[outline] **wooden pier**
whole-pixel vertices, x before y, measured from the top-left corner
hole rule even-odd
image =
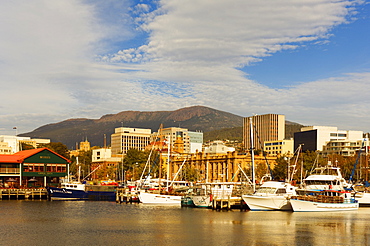
[[[40,189],[0,189],[0,200],[5,200],[3,199],[10,200],[37,200],[35,199],[42,200],[46,200],[47,198],[47,191],[44,187]]]
[[[226,198],[220,198],[214,197],[212,201],[212,209],[215,210],[230,210],[235,207],[241,207],[242,205],[242,199],[239,197],[230,197],[230,196]]]
[[[128,203],[139,202],[137,194],[134,194],[127,189],[117,189],[116,194],[116,202],[119,203]]]

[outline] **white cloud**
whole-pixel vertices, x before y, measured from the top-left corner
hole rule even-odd
[[[323,124],[332,120],[334,125],[351,126],[343,117],[352,117],[359,119],[358,128],[367,126],[359,121],[369,120],[370,111],[361,105],[369,102],[367,95],[369,74],[351,74],[338,78],[323,79],[285,89],[275,90],[251,80],[238,68],[262,61],[264,57],[305,45],[317,45],[328,42],[332,29],[352,18],[356,1],[324,0],[271,0],[265,1],[239,0],[231,1],[191,0],[185,1],[161,0],[157,9],[141,1],[136,5],[130,6],[130,1],[56,1],[36,0],[31,3],[20,1],[6,1],[0,10],[0,31],[4,34],[0,40],[0,80],[2,87],[0,95],[4,102],[0,108],[0,134],[13,126],[15,121],[21,124],[20,131],[29,131],[41,125],[74,117],[97,118],[104,114],[128,110],[172,110],[189,105],[204,105],[246,116],[251,114],[274,113],[286,114],[288,120],[295,120],[301,123],[310,122]],[[143,30],[148,32],[147,40],[134,41],[139,35],[142,39]]]

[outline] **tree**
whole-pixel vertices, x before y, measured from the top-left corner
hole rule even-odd
[[[77,179],[78,177],[78,165],[80,165],[81,169],[81,179],[85,178],[91,171],[90,169],[92,160],[92,152],[91,150],[89,151],[80,151],[78,156],[77,157],[73,156],[71,157],[70,172],[71,174],[76,176]]]
[[[139,179],[144,169],[146,164],[149,157],[150,152],[148,151],[143,151],[136,149],[129,149],[126,154],[123,160],[123,170],[126,171],[126,178],[129,179],[135,180]],[[158,155],[158,153],[154,151],[152,154],[150,162],[151,162],[152,170],[151,174],[153,174],[153,160],[155,160]],[[158,170],[158,167],[155,168]]]
[[[21,150],[25,150],[36,149],[33,147],[34,146],[26,143],[21,143]]]
[[[288,160],[285,156],[281,156],[276,159],[276,163],[272,172],[275,180],[283,180],[287,179],[287,172],[288,164]]]
[[[195,168],[190,167],[187,165],[185,165],[185,168],[183,172],[183,176],[184,180],[191,182],[196,182],[200,176],[199,170]]]
[[[44,147],[48,148],[53,151],[64,157],[68,159],[70,158],[69,154],[69,150],[68,150],[67,146],[60,142],[51,142],[51,143],[40,145],[40,147]]]

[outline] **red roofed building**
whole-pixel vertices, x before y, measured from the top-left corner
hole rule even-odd
[[[19,187],[43,187],[51,185],[56,185],[59,183],[59,179],[68,175],[68,168],[71,161],[51,150],[47,148],[40,148],[28,150],[18,152],[12,155],[0,155],[0,187],[18,188]]]

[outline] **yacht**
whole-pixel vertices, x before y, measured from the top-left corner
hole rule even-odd
[[[292,210],[290,202],[290,197],[296,195],[296,188],[289,183],[285,182],[271,181],[265,181],[256,191],[256,192],[250,195],[242,195],[243,200],[248,206],[252,211],[260,211],[281,210]]]

